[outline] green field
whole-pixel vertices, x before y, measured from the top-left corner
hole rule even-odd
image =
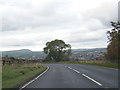
[[[39,64],[24,64],[22,65],[10,65],[12,66],[7,65],[3,66],[2,69],[2,88],[17,88],[18,87],[27,81],[28,81],[36,75],[39,74],[44,71],[47,67],[43,66]]]

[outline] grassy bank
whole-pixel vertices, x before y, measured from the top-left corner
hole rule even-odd
[[[101,63],[91,62],[93,63],[87,62],[89,63],[85,62],[84,63],[82,62],[70,62],[72,63],[81,64],[85,64],[94,65],[107,67],[112,68],[118,68],[118,64],[114,63]]]
[[[23,65],[10,65],[12,66],[7,65],[2,67],[2,88],[14,88],[19,86],[27,81],[31,78],[40,73],[44,71],[47,67],[43,66],[39,64],[25,64]]]
[[[109,62],[103,61],[73,61],[69,62],[58,62],[64,64],[65,63],[78,64],[83,64],[94,65],[107,67],[112,68],[118,68],[118,64],[116,63]]]

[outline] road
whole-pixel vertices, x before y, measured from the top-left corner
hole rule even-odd
[[[44,65],[49,66],[49,68],[47,72],[43,74],[43,75],[33,82],[24,88],[118,88],[118,70],[116,69],[109,68],[97,66],[90,65],[76,64],[46,64]]]

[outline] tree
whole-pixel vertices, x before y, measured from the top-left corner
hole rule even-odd
[[[108,41],[109,43],[107,49],[107,54],[106,55],[107,59],[112,61],[117,62],[118,60],[119,58],[120,60],[120,44],[119,46],[120,40],[120,22],[111,22],[111,24],[113,27],[113,29],[112,30],[107,32]]]
[[[52,42],[47,42],[46,45],[47,46],[43,48],[45,53],[47,54],[46,60],[51,61],[60,61],[69,60],[69,56],[71,55],[71,45],[70,44],[66,44],[63,40],[54,39],[56,40],[50,41]]]

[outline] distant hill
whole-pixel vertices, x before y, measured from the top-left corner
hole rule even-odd
[[[7,56],[10,57],[20,58],[31,59],[29,58],[34,59],[42,59],[46,56],[43,51],[35,52],[28,49],[23,49],[19,50],[7,51],[3,51],[2,54],[3,57]]]
[[[22,49],[20,50],[6,51],[2,51],[2,56],[4,57],[8,56],[9,57],[21,58],[30,59],[43,59],[47,56],[46,55],[43,51],[32,51],[28,49]],[[102,53],[106,52],[106,48],[96,48],[92,49],[72,49],[72,57],[79,57],[81,53],[84,57],[85,55],[90,53],[91,55],[91,53],[95,55],[96,55],[97,52],[99,55],[100,52],[104,52]]]

